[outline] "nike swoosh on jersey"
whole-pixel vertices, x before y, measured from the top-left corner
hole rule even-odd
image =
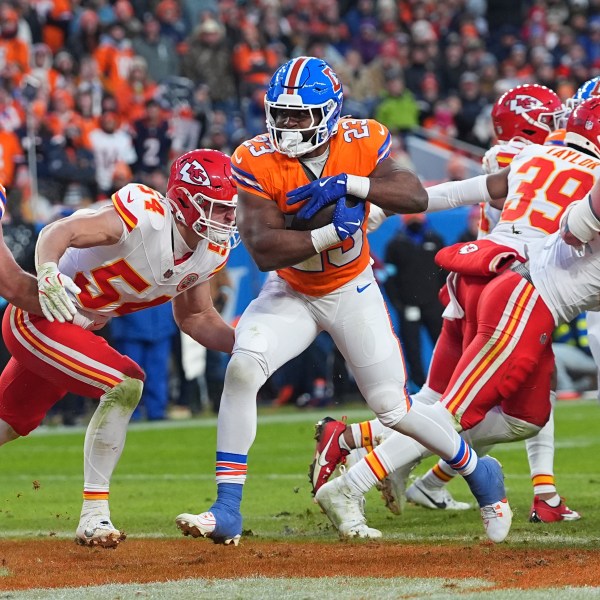
[[[233,156],[237,164],[241,164],[243,160],[243,158],[242,157],[238,157],[237,154]]]
[[[358,293],[361,293],[371,285],[371,283],[369,283],[363,286],[357,286],[356,290],[357,290]]]
[[[133,201],[132,197],[131,199],[131,194],[129,191],[128,194],[126,201],[128,203],[132,203]]]

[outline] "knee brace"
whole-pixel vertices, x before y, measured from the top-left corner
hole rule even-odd
[[[499,395],[504,398],[508,398],[517,391],[527,378],[537,367],[537,363],[528,357],[515,358],[510,359],[508,365],[497,386],[497,390]]]

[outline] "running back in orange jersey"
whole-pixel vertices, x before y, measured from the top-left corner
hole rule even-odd
[[[232,157],[232,172],[239,189],[277,203],[282,213],[293,215],[300,209],[302,204],[288,207],[286,193],[309,182],[300,159],[290,158],[276,151],[265,133],[245,142],[237,148]],[[366,230],[369,204],[362,228],[344,242],[294,266],[281,269],[276,272],[296,291],[313,296],[322,296],[340,287],[360,274],[368,266],[370,259]],[[340,119],[338,132],[331,137],[330,152],[320,177],[334,176],[344,172],[360,176],[369,176],[378,164],[389,157],[391,148],[391,135],[385,127],[375,120]]]

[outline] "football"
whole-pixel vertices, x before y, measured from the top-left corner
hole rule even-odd
[[[306,231],[316,229],[327,225],[332,222],[333,212],[335,208],[335,203],[332,203],[319,210],[311,219],[299,219],[295,215],[288,228],[301,231]],[[356,206],[360,201],[357,197],[346,195],[346,202],[347,206],[352,207]]]

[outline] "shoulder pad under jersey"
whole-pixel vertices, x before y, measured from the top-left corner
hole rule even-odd
[[[149,223],[153,229],[160,230],[164,227],[166,215],[170,209],[166,200],[157,191],[142,184],[128,184],[113,194],[111,199],[116,210],[123,221],[129,233],[135,228],[145,223]]]
[[[482,162],[483,169],[486,174],[494,173],[510,165],[514,157],[522,151],[528,144],[522,141],[516,140],[510,140],[512,141],[500,143],[494,146],[487,151],[484,156]]]

